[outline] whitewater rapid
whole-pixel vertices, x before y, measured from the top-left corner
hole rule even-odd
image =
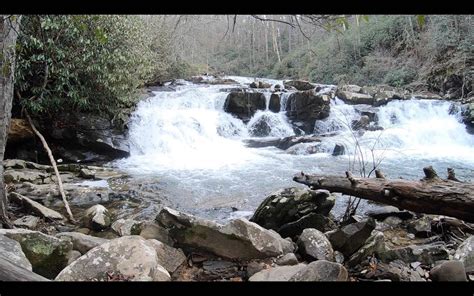
[[[256,112],[247,124],[223,111],[227,93],[219,90],[230,85],[188,85],[179,86],[175,92],[155,92],[153,96],[139,103],[131,119],[129,136],[132,156],[117,162],[117,166],[127,171],[135,177],[160,184],[160,190],[181,209],[217,219],[229,218],[238,215],[227,209],[237,207],[241,215],[249,215],[267,195],[281,188],[300,185],[292,181],[292,177],[296,172],[340,174],[349,169],[355,158],[354,149],[357,140],[368,164],[381,159],[380,167],[388,177],[421,178],[423,166],[432,165],[440,172],[445,172],[447,167],[453,167],[460,178],[471,179],[474,175],[474,136],[467,133],[458,113],[450,111],[450,102],[419,100],[394,101],[377,108],[368,108],[377,116],[377,125],[385,128],[380,131],[368,131],[361,135],[349,129],[351,121],[360,118],[359,106],[346,105],[337,98],[331,102],[331,112],[328,119],[316,122],[315,134],[336,133],[330,137],[325,137],[316,154],[305,154],[304,145],[290,153],[273,147],[259,148],[250,148],[245,145],[245,140],[251,138],[256,124],[263,120],[272,128],[268,138],[276,138],[294,135],[294,131],[284,111],[288,93],[282,95],[280,112],[274,113],[268,110],[270,92],[265,94],[268,108]],[[343,143],[346,147],[347,155],[335,157],[331,155],[335,143]],[[253,79],[233,76],[229,77],[241,83],[251,83]],[[334,211],[343,211],[344,203],[338,202]],[[283,83],[277,80],[265,80],[274,85]],[[372,206],[364,203],[365,210]]]

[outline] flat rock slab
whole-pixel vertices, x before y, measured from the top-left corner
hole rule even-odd
[[[13,192],[9,194],[9,199],[13,201],[18,204],[22,205],[25,209],[37,215],[46,219],[55,220],[62,220],[65,218],[61,214],[55,211],[44,206],[39,203],[17,193]]]

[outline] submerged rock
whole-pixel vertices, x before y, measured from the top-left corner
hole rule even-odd
[[[328,261],[324,260],[319,260],[312,262],[305,267],[290,278],[290,281],[348,281],[348,273],[345,267],[341,264]]]
[[[170,236],[176,241],[176,245],[186,248],[191,248],[202,249],[222,257],[233,259],[251,259],[273,257],[292,252],[294,248],[293,244],[287,240],[283,239],[279,234],[271,230],[265,229],[256,224],[241,218],[232,221],[225,225],[223,225],[170,209],[165,207],[159,214],[156,219],[159,224],[168,229]]]
[[[328,216],[335,203],[335,197],[325,190],[314,190],[292,187],[279,190],[267,197],[259,206],[250,220],[268,229],[272,229],[285,236],[291,237],[299,234],[306,228],[315,228],[321,231],[327,231],[326,226],[330,224]]]
[[[132,281],[170,281],[170,276],[164,267],[160,265],[160,260],[156,253],[154,245],[143,238],[139,236],[125,236],[110,241],[94,248],[76,260],[59,273],[55,280],[60,281],[79,281],[102,280],[107,279],[107,274],[111,272],[120,274]]]

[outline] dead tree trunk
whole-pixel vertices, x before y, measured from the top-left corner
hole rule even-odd
[[[15,56],[16,40],[18,35],[20,19],[20,16],[12,15],[0,15],[0,100],[0,161],[3,161],[10,121],[13,96],[14,73],[15,65]],[[12,225],[7,214],[7,202],[4,182],[3,177],[3,164],[0,165],[0,224],[12,229]]]
[[[414,180],[406,180],[400,179],[392,180],[381,178],[356,178],[351,175],[346,173],[346,177],[341,176],[323,175],[306,175],[302,173],[295,175],[293,180],[299,183],[307,185],[313,189],[324,189],[378,202],[421,213],[445,215],[473,223],[474,219],[474,184],[470,183],[466,183],[450,180],[441,180],[431,166],[423,169],[426,177],[418,181]]]

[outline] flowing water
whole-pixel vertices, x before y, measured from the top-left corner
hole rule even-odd
[[[319,148],[319,153],[306,154],[306,147],[313,144],[302,144],[291,153],[273,147],[251,148],[246,146],[244,140],[251,138],[257,123],[264,120],[271,129],[269,138],[290,136],[295,134],[284,112],[274,113],[268,110],[270,93],[266,94],[267,110],[259,110],[247,124],[223,111],[227,92],[218,91],[229,85],[199,85],[187,84],[179,87],[175,92],[155,92],[154,96],[139,103],[130,123],[131,156],[113,164],[130,173],[137,181],[157,186],[158,190],[174,204],[175,208],[219,221],[239,216],[249,216],[267,195],[281,188],[293,186],[305,187],[292,181],[292,175],[302,171],[306,173],[342,174],[351,167],[359,173],[358,160],[363,157],[369,168],[374,162],[380,162],[380,168],[388,177],[397,178],[418,179],[423,177],[422,168],[430,164],[443,176],[448,166],[454,168],[459,178],[469,180],[474,176],[474,136],[467,133],[458,113],[450,113],[450,102],[420,100],[394,101],[377,108],[362,105],[350,106],[337,99],[333,99],[329,118],[316,122],[315,134],[333,134],[325,138]],[[362,135],[349,129],[351,121],[359,118],[362,109],[376,114],[378,125],[385,129],[381,131],[367,131]],[[331,155],[335,143],[345,144],[347,155],[335,157]],[[335,216],[339,216],[345,209],[345,198],[339,198],[334,209]],[[250,83],[254,79],[231,76],[240,83]],[[361,206],[362,213],[375,205],[362,201]],[[281,100],[283,111],[289,93],[284,93]],[[273,85],[282,83],[276,80],[263,80]],[[354,151],[358,144],[361,150]]]

